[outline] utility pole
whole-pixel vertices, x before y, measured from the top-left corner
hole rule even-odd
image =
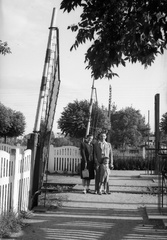
[[[109,99],[108,112],[108,116],[110,120],[111,109],[112,95],[112,88],[110,83],[109,88]]]
[[[160,115],[159,111],[160,99],[160,94],[156,94],[155,97],[155,165],[154,163],[155,169],[155,174],[158,174],[159,172],[159,157],[158,155],[160,147],[159,144],[160,139],[159,138],[159,113]]]
[[[150,150],[149,152],[150,144],[150,112],[148,109],[148,139],[147,140],[148,144],[145,144],[148,149],[147,155],[149,160],[150,158]],[[152,163],[150,167],[151,169],[151,175],[152,173]],[[147,169],[149,175],[149,163],[148,165],[148,171]]]
[[[111,109],[112,95],[112,88],[110,83],[109,88],[109,99],[108,112],[108,118],[110,122],[110,126],[111,124],[111,118],[110,120],[111,116]],[[110,131],[108,131],[107,140],[109,143],[110,141]]]
[[[89,110],[88,122],[86,132],[86,136],[89,134],[90,130],[91,117],[93,104],[93,98],[94,88],[95,90],[94,85],[94,81],[96,80],[93,79],[91,91],[91,95],[90,99]]]

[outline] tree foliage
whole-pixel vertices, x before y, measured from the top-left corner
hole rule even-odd
[[[167,112],[163,114],[160,122],[160,127],[161,131],[165,134],[167,134]]]
[[[23,134],[25,130],[25,118],[23,114],[19,111],[11,111],[10,122],[10,128],[8,132],[8,137],[15,137],[19,136]]]
[[[21,112],[12,110],[12,109],[5,107],[1,102],[0,105],[0,136],[3,137],[15,137],[19,136],[23,134],[25,130],[25,125],[26,125],[25,121],[25,117],[24,116]]]
[[[148,127],[145,123],[145,118],[141,115],[139,110],[135,110],[135,109],[131,107],[127,107],[127,108],[117,111],[113,112],[111,115],[111,143],[116,147],[137,146],[143,141],[144,137],[146,137],[149,131]]]
[[[63,0],[61,3],[61,8],[65,11],[70,12],[78,7],[82,7],[82,13],[80,16],[80,22],[67,27],[76,33],[76,39],[71,49],[76,48],[81,44],[83,44],[90,40],[92,44],[88,49],[85,55],[85,62],[88,64],[86,68],[91,69],[92,76],[96,79],[105,77],[110,78],[117,74],[113,72],[113,67],[121,65],[125,66],[127,61],[133,63],[139,62],[146,67],[152,64],[159,53],[162,54],[167,45],[167,0],[107,0],[103,1],[99,0]]]
[[[52,145],[53,143],[54,147],[69,146],[73,146],[73,144],[70,140],[70,139],[63,137],[59,138],[56,138],[54,139]]]
[[[11,110],[7,108],[2,104],[0,102],[0,136],[3,137],[7,135],[11,126]]]
[[[2,40],[0,40],[0,54],[5,55],[12,52],[11,51],[11,50],[7,43],[8,42],[2,42]]]
[[[80,101],[76,100],[72,103],[69,103],[64,109],[58,122],[58,125],[62,132],[62,133],[71,137],[81,138],[85,137],[89,114],[89,102],[86,100]],[[110,125],[109,120],[107,116],[107,112],[103,107],[101,108],[94,104],[93,106],[91,120],[91,127],[90,132],[94,134],[98,134],[96,133],[104,128],[108,129]]]

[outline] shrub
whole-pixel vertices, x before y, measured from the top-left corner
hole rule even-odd
[[[10,212],[2,213],[0,216],[0,235],[1,239],[3,237],[8,237],[12,234],[11,233],[15,232],[19,232],[20,231],[22,226],[23,226],[22,218],[21,215],[18,214],[12,211],[8,211]]]

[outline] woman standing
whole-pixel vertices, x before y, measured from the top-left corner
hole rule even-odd
[[[85,194],[89,192],[90,192],[90,183],[91,179],[94,179],[94,167],[93,150],[93,145],[92,143],[93,137],[92,135],[88,135],[85,140],[85,141],[81,143],[80,152],[81,150],[81,176],[83,188],[83,193]],[[88,169],[89,175],[90,176],[85,178],[82,173],[82,172],[84,169]]]

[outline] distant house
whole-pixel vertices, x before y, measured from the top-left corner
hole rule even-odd
[[[149,146],[154,146],[155,144],[155,136],[149,136],[149,138],[147,142],[146,140],[146,145]]]

